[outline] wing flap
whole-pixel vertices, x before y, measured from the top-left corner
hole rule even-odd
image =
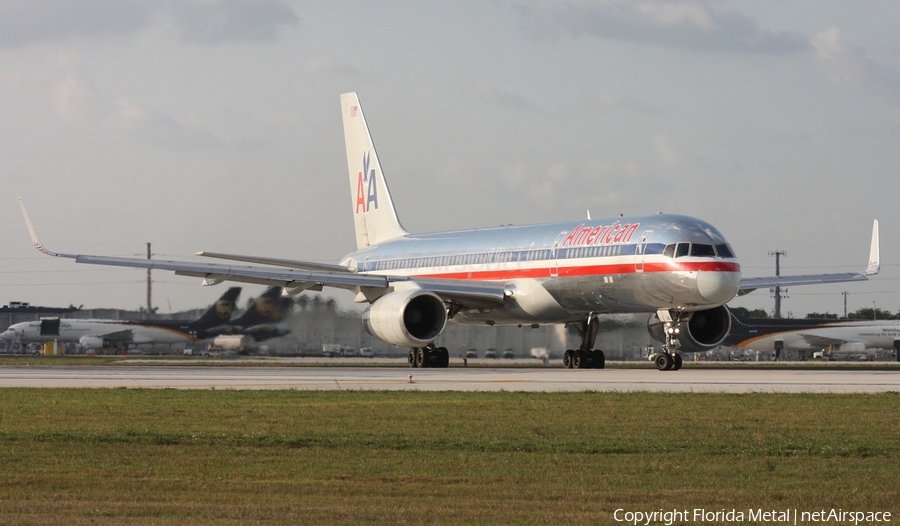
[[[291,268],[310,270],[319,270],[339,272],[353,272],[345,266],[301,260],[293,260],[276,258],[241,255],[201,251],[194,254],[198,256],[229,260]]]

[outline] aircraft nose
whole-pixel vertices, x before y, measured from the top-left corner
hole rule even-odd
[[[731,300],[738,292],[740,288],[740,272],[712,271],[702,271],[698,273],[696,282],[698,291],[702,297],[711,303],[716,304],[724,304]]]

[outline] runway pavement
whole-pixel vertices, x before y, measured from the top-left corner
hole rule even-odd
[[[485,368],[413,369],[402,367],[347,367],[195,366],[127,365],[105,366],[15,366],[0,366],[0,387],[159,388],[198,389],[403,390],[452,391],[531,391],[542,392],[579,391],[723,392],[816,392],[847,393],[900,391],[900,370],[828,369],[685,368],[679,371],[662,372],[652,369],[567,370],[560,368]]]

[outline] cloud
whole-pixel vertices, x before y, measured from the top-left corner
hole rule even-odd
[[[60,54],[56,65],[61,76],[52,88],[50,95],[50,101],[57,113],[64,121],[71,122],[82,120],[91,120],[102,112],[102,102],[101,97],[95,85],[77,55],[73,54]]]
[[[836,27],[832,27],[815,35],[810,41],[816,57],[829,80],[835,85],[857,89],[868,89],[894,100],[900,99],[900,76],[896,71],[885,68],[867,58],[863,49],[848,42],[844,39],[841,31]]]
[[[240,42],[265,42],[277,40],[279,27],[296,27],[300,20],[291,7],[284,0],[195,0],[191,1],[173,0],[168,5],[181,35],[184,40],[205,43]]]
[[[103,38],[129,36],[161,23],[175,28],[175,33],[185,41],[209,44],[232,42],[264,42],[277,40],[279,28],[299,26],[299,18],[285,0],[29,0],[0,2],[0,47],[17,47],[49,41],[53,42],[73,38]]]
[[[48,92],[49,101],[62,121],[73,127],[109,129],[143,138],[154,144],[177,148],[204,149],[223,147],[223,143],[214,137],[202,122],[192,116],[176,116],[144,108],[139,104],[126,98],[113,101],[98,90],[89,72],[76,53],[64,53],[59,55],[56,64],[56,74],[52,75]],[[31,86],[23,85],[22,90]]]
[[[13,47],[44,41],[86,36],[100,37],[130,34],[146,26],[151,18],[150,3],[133,0],[29,0],[27,1],[8,1],[0,2],[0,46]]]
[[[334,58],[330,56],[322,56],[308,61],[305,65],[303,69],[305,73],[333,76],[356,76],[360,73],[358,69],[350,65],[336,62]]]
[[[495,86],[483,85],[475,89],[479,96],[490,103],[512,109],[530,111],[536,111],[540,108],[527,100],[513,88],[508,85],[497,85]]]
[[[720,52],[772,54],[778,55],[799,52],[809,48],[808,40],[797,34],[771,31],[760,27],[757,21],[731,9],[713,7],[702,1],[622,0],[563,0],[525,2],[517,6],[525,28],[537,37],[549,38],[590,36],[666,47]]]

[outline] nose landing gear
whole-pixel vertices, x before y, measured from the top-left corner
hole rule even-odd
[[[664,322],[664,328],[665,342],[661,351],[654,358],[654,363],[659,371],[679,370],[682,366],[683,360],[678,350],[680,346],[679,334],[680,335],[682,322],[686,322],[690,320],[690,313],[687,314],[687,319],[683,319],[684,313],[673,313],[662,308],[657,314],[660,320]]]

